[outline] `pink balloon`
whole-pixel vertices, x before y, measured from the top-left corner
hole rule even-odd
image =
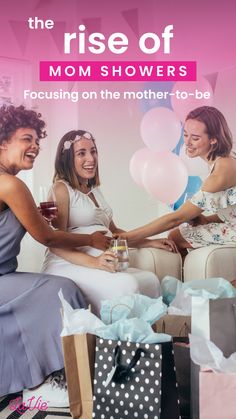
[[[166,151],[170,151],[174,149],[180,138],[181,134],[181,122],[172,110],[164,107],[157,107],[151,109],[145,113],[141,122],[141,135],[144,142],[148,148],[152,150],[161,152]]]
[[[148,160],[145,166],[144,172],[143,181],[145,188],[150,195],[155,198],[164,203],[171,204],[177,201],[184,191],[187,185],[188,179],[188,173],[186,168],[184,164],[181,160],[177,155],[170,152],[165,152],[161,153],[156,153],[151,156]]]
[[[171,103],[174,111],[182,121],[184,121],[188,113],[192,110],[198,107],[207,105],[208,106],[212,105],[213,99],[213,91],[211,86],[207,80],[200,76],[196,82],[179,82],[175,83],[172,93],[175,93],[171,98]],[[205,98],[201,95],[206,92],[209,92],[209,99]]]
[[[130,161],[129,168],[131,176],[136,183],[140,186],[143,187],[143,173],[145,165],[147,161],[153,153],[147,148],[144,148],[137,150],[133,155]]]

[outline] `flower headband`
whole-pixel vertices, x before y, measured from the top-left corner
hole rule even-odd
[[[69,140],[65,141],[63,147],[62,151],[69,150],[72,144],[73,144],[83,138],[90,140],[94,140],[92,136],[89,132],[86,132],[82,135],[76,135],[76,136],[73,140]]]

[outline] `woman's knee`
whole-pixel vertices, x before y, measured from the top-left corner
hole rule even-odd
[[[173,240],[179,249],[184,249],[191,248],[191,246],[183,237],[179,229],[180,228],[176,228],[172,230],[171,230],[168,235],[168,239]]]
[[[87,304],[81,291],[77,285],[70,279],[66,277],[47,274],[40,274],[47,279],[47,294],[48,298],[57,298],[59,303],[58,291],[62,290],[63,296],[67,301],[73,308],[86,308]]]
[[[119,287],[119,291],[117,290],[118,291],[120,295],[132,294],[139,293],[139,285],[137,280],[131,275],[127,273],[126,273],[123,279],[123,280],[120,281],[118,287]]]
[[[180,233],[179,228],[176,228],[172,230],[168,233],[168,238],[169,240],[173,240],[176,243],[180,241],[180,237],[182,238],[181,234]]]

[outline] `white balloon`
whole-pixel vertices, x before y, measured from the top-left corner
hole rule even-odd
[[[145,165],[148,159],[152,154],[152,151],[147,148],[143,148],[136,151],[131,158],[129,166],[130,174],[133,179],[139,186],[143,187],[143,174]]]
[[[183,145],[180,151],[180,152],[179,156],[184,163],[187,168],[189,177],[190,176],[201,176],[206,177],[209,173],[209,167],[207,163],[202,159],[199,157],[190,158],[185,152],[185,145]]]
[[[188,175],[186,167],[180,158],[175,154],[171,152],[164,152],[162,153],[156,152],[148,159],[144,167],[143,182],[145,188],[151,196],[166,204],[172,204],[178,200],[186,188],[188,181]]]
[[[175,147],[180,139],[181,133],[181,122],[172,110],[162,107],[157,107],[151,109],[145,113],[142,119],[140,129],[142,138],[146,146],[151,150],[161,152],[168,151],[172,151]]]

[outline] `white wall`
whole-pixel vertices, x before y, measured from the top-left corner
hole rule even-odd
[[[140,125],[143,114],[140,101],[108,100],[97,99],[86,101],[81,100],[77,103],[73,103],[67,100],[63,101],[32,101],[32,105],[43,114],[47,122],[48,137],[42,141],[42,150],[33,170],[31,182],[33,194],[37,202],[39,185],[50,185],[52,180],[54,161],[57,145],[63,134],[72,129],[84,129],[92,132],[95,137],[99,153],[99,166],[103,193],[114,211],[114,220],[118,226],[127,230],[146,223],[159,216],[163,213],[169,211],[168,207],[149,197],[147,193],[134,183],[129,173],[129,161],[134,152],[144,146],[140,134]],[[214,103],[226,116],[233,133],[235,133],[235,121],[232,103],[232,109],[228,105],[230,94],[226,95],[222,85],[228,87],[226,82],[229,78],[233,87],[236,75],[235,67],[220,74],[215,90]],[[40,270],[41,263],[45,249],[27,236],[24,241],[19,259],[19,269],[36,271]],[[85,84],[75,83],[72,90],[94,90],[99,94],[100,89],[108,88],[113,91],[121,91],[125,89],[141,90],[142,84],[129,83]],[[43,90],[60,89],[68,90],[72,86],[68,83],[43,83]],[[42,89],[41,83],[33,80],[32,89],[38,90]],[[32,73],[36,74],[36,69],[32,67]]]
[[[57,144],[64,133],[72,129],[85,129],[91,131],[95,137],[99,153],[99,166],[101,181],[101,186],[105,196],[114,211],[114,220],[120,228],[130,229],[154,219],[164,210],[169,210],[166,206],[161,205],[155,200],[149,197],[146,192],[137,186],[133,181],[129,173],[129,162],[132,155],[137,149],[143,147],[139,132],[139,127],[142,116],[139,103],[129,103],[122,101],[104,101],[99,100],[75,104],[68,101],[53,102],[45,101],[38,103],[37,107],[46,119],[48,136],[42,143],[42,150],[35,164],[32,174],[33,180],[31,189],[36,201],[38,201],[39,185],[50,185],[52,179],[54,162]],[[39,271],[45,249],[27,234],[22,244],[22,249],[19,259],[19,270]],[[113,86],[114,91],[123,87],[121,86]],[[73,89],[81,88],[77,83]],[[68,88],[60,83],[60,88]],[[98,85],[97,90],[103,87]]]

